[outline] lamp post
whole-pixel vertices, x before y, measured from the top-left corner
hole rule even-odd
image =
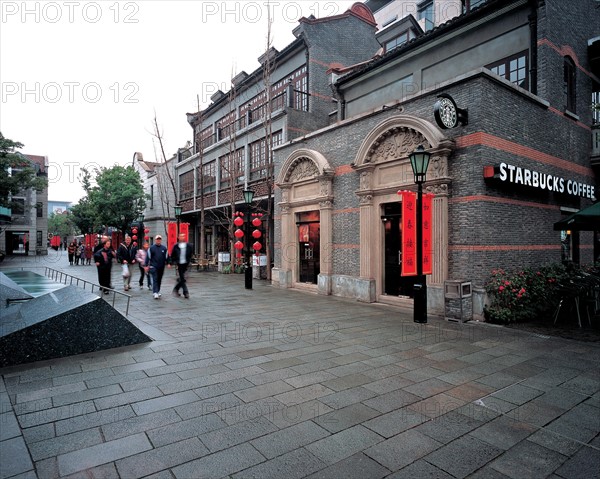
[[[246,188],[243,192],[244,200],[246,204],[247,208],[246,228],[245,237],[246,247],[245,260],[246,264],[245,273],[245,289],[252,289],[252,273],[251,240],[251,235],[250,231],[251,227],[251,207],[254,195],[254,191]]]
[[[180,217],[182,213],[182,207],[178,205],[177,205],[175,206],[174,207],[174,212],[177,220],[177,224],[176,241],[178,241],[179,232],[180,228]]]
[[[425,151],[422,145],[419,145],[414,152],[409,155],[409,157],[414,176],[414,181],[417,185],[416,220],[416,248],[417,274],[416,281],[414,285],[414,322],[419,323],[427,323],[427,295],[426,278],[423,274],[423,267],[422,263],[423,255],[423,249],[422,240],[423,236],[422,225],[423,220],[422,201],[423,192],[421,187],[426,180],[426,174],[431,155],[430,153]]]

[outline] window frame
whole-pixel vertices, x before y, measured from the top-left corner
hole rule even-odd
[[[530,80],[529,69],[529,50],[524,50],[503,58],[497,61],[488,64],[484,67],[501,77],[502,77],[508,81],[528,91],[529,91]],[[511,73],[520,71],[523,70],[525,75],[520,82],[518,76],[516,81],[511,80]],[[511,62],[517,61],[517,68],[511,71]],[[521,58],[524,58],[525,65],[520,68],[518,63]],[[499,67],[504,67],[504,70],[501,72]]]

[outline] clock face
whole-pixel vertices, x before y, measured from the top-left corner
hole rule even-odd
[[[455,128],[458,124],[458,110],[454,101],[449,95],[440,95],[439,98],[434,107],[434,114],[437,124],[444,129]]]

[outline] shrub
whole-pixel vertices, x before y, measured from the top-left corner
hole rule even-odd
[[[491,304],[485,306],[484,313],[486,320],[496,323],[503,323],[533,320],[553,310],[558,299],[556,292],[559,284],[567,278],[568,274],[565,267],[559,263],[538,268],[529,268],[516,272],[509,273],[502,269],[493,270],[489,279],[484,286]]]

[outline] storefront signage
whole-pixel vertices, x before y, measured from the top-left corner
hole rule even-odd
[[[503,182],[526,186],[538,189],[559,193],[565,193],[570,195],[593,199],[595,199],[595,186],[562,177],[520,167],[502,162],[498,166],[484,166],[484,178],[489,179],[496,179]]]

